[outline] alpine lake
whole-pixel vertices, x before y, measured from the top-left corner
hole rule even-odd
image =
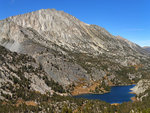
[[[134,94],[130,93],[131,91],[130,89],[134,87],[136,85],[130,85],[126,86],[115,86],[111,87],[111,91],[107,93],[101,94],[85,94],[74,96],[75,98],[79,98],[92,99],[101,100],[111,104],[116,103],[120,104],[124,102],[127,102],[132,101],[131,98],[137,96]]]

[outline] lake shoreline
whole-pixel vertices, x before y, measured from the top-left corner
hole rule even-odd
[[[121,104],[119,103],[113,103],[110,105],[115,106],[119,106]]]
[[[137,102],[138,101],[135,95],[134,97],[129,98],[133,101],[131,102]],[[134,91],[133,93],[133,89],[134,87],[130,89],[132,91],[128,93],[133,94],[137,95]],[[135,85],[136,85],[136,84],[135,83]]]
[[[89,94],[97,94],[101,95],[111,92],[109,91],[108,91],[104,93],[95,93],[91,92],[87,93],[82,93],[75,95],[77,94],[72,94],[72,96],[76,96]]]
[[[105,93],[101,94],[92,93],[91,91],[91,93],[81,94],[74,96],[76,98],[82,98],[94,100],[99,100],[104,101],[111,104],[112,105],[118,105],[124,102],[135,101],[136,101],[136,94],[131,93],[131,90],[129,90],[135,86],[136,85],[125,85],[127,86],[123,85],[125,86],[113,86],[110,91],[110,92]]]
[[[98,94],[102,95],[108,93],[112,92],[111,91],[111,88],[110,91],[108,91],[101,93],[95,93],[91,92],[85,93],[80,92],[77,94],[71,94],[72,96],[76,96],[90,94]],[[117,86],[113,85],[115,86],[110,86],[110,88],[115,87],[122,87],[126,86],[137,85],[135,84],[131,84],[127,85],[115,85]],[[131,92],[130,92],[128,93],[135,94],[137,93],[132,92],[133,91],[131,89],[133,88],[129,89],[131,90]]]
[[[138,101],[136,97],[131,97],[130,100],[131,98],[132,102],[137,102]]]

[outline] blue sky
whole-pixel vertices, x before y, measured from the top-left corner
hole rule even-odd
[[[54,8],[57,10],[62,10],[76,17],[82,21],[89,24],[95,24],[105,28],[107,30],[112,34],[115,35],[119,35],[127,39],[140,45],[141,46],[150,46],[150,0],[0,0],[0,20],[10,16],[12,16],[29,12],[41,9]]]

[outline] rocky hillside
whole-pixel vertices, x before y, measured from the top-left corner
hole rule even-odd
[[[87,24],[68,14],[61,11],[57,11],[54,9],[43,9],[41,10],[21,15],[10,17],[4,20],[0,20],[0,45],[8,49],[13,52],[21,54],[26,54],[33,57],[37,63],[41,65],[46,73],[46,79],[50,78],[64,87],[65,89],[74,94],[86,93],[91,91],[96,92],[102,93],[110,89],[106,86],[119,85],[125,85],[135,83],[141,78],[144,78],[145,74],[149,68],[149,63],[147,62],[149,57],[147,52],[142,48],[136,44],[129,41],[119,36],[114,36],[100,26]],[[87,88],[91,87],[91,89]]]
[[[47,76],[46,72],[43,70],[41,65],[35,61],[35,59],[30,56],[16,53],[17,52],[12,52],[8,50],[1,46],[0,47],[0,89],[0,99],[8,99],[12,98],[13,99],[23,98],[27,98],[31,96],[30,93],[31,92],[38,92],[42,94],[46,94],[48,93],[52,96],[54,92],[60,94],[58,93],[63,93],[65,92],[62,87],[58,83],[54,82],[51,78]]]

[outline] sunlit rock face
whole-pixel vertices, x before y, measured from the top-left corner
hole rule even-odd
[[[143,79],[139,81],[135,87],[131,89],[133,93],[134,92],[136,95],[137,93],[138,99],[142,101],[143,98],[147,96],[149,96],[148,93],[149,92],[145,92],[150,89],[150,80],[148,79]]]
[[[107,84],[110,80],[114,79],[115,83],[118,81],[122,84],[122,81],[114,78],[117,77],[115,71],[121,69],[121,67],[126,66],[141,64],[141,57],[144,61],[147,57],[147,53],[144,49],[137,45],[119,36],[114,36],[112,35],[102,27],[95,25],[91,25],[87,24],[68,14],[62,11],[57,11],[54,9],[41,9],[41,10],[21,15],[10,17],[4,20],[0,20],[0,45],[1,45],[14,52],[16,52],[30,55],[34,57],[38,63],[42,65],[45,71],[48,75],[63,86],[67,86],[74,83],[82,83],[81,79],[88,83],[92,81],[100,80],[106,75],[111,72],[111,74],[106,81]],[[81,61],[78,60],[77,54],[83,57]],[[102,68],[105,66],[101,66],[105,63],[106,69]],[[136,74],[135,76],[133,73],[131,78],[135,78]],[[92,60],[90,59],[82,61],[88,58],[92,58]],[[95,62],[95,61],[99,60],[99,63]],[[100,60],[103,58],[102,62]],[[141,75],[137,75],[139,77]]]

